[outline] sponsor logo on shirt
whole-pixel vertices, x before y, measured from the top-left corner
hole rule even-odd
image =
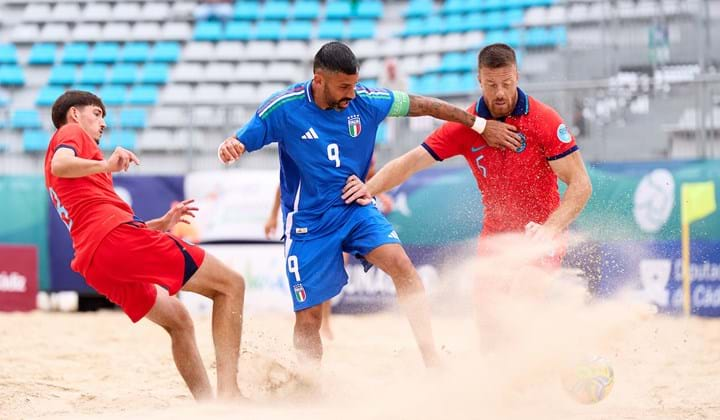
[[[565,124],[560,124],[557,129],[557,136],[559,140],[563,143],[570,143],[572,139],[572,138]]]

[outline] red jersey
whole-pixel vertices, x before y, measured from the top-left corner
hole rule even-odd
[[[132,209],[115,193],[111,173],[102,173],[76,178],[58,178],[51,173],[51,162],[55,152],[60,148],[68,148],[74,151],[77,157],[92,160],[104,160],[103,155],[96,142],[77,124],[66,124],[55,133],[50,141],[45,159],[45,179],[51,200],[61,218],[69,230],[75,253],[71,266],[73,270],[84,275],[98,246],[108,233],[120,224],[131,221],[134,217]]]
[[[559,205],[560,201],[556,176],[548,162],[567,156],[578,149],[574,139],[556,111],[518,89],[517,105],[505,122],[517,127],[522,139],[522,146],[515,151],[488,147],[485,139],[470,128],[458,123],[446,123],[431,134],[422,146],[438,161],[458,155],[464,156],[471,168],[482,194],[485,213],[482,236],[504,232],[523,232],[527,222],[545,223],[549,216]],[[494,118],[481,97],[467,112],[488,119]]]

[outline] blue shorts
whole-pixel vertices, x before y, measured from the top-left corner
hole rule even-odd
[[[289,284],[295,311],[306,309],[320,304],[338,294],[347,283],[348,276],[344,266],[343,252],[362,258],[373,250],[384,244],[401,244],[399,237],[391,225],[374,205],[360,206],[354,205],[343,209],[342,221],[335,230],[330,233],[315,237],[309,235],[301,238],[288,236],[285,240],[286,274]]]

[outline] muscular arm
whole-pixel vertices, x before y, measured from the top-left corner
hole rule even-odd
[[[409,110],[407,116],[431,116],[442,120],[456,122],[472,128],[476,120],[475,116],[458,107],[444,101],[436,98],[414,95],[409,95]]]
[[[51,172],[54,176],[62,178],[78,178],[103,172],[108,172],[107,162],[81,158],[76,156],[73,149],[62,147],[56,150],[51,161]]]
[[[544,226],[558,232],[565,230],[577,217],[585,206],[592,193],[592,186],[579,150],[563,158],[549,162],[551,167],[558,177],[568,186],[562,198],[559,206],[549,217]]]

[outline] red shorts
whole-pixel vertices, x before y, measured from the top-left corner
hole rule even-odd
[[[147,314],[154,304],[157,296],[156,284],[168,290],[170,295],[176,294],[198,269],[204,260],[205,252],[199,247],[190,244],[170,234],[150,229],[141,223],[127,223],[118,226],[109,233],[99,245],[85,274],[86,282],[98,292],[123,309],[133,322],[137,322]]]

